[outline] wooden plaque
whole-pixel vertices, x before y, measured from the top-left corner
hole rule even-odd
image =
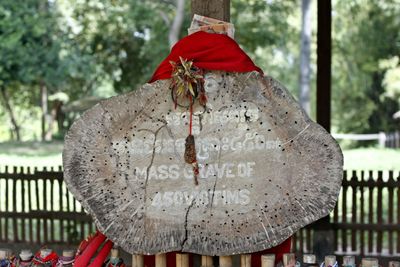
[[[86,112],[74,123],[66,137],[63,155],[65,179],[69,189],[93,217],[98,228],[120,247],[133,254],[151,254],[173,251],[191,252],[206,255],[228,255],[258,251],[278,245],[302,227],[328,214],[333,209],[341,186],[343,157],[338,144],[322,127],[310,120],[285,88],[271,77],[262,77],[258,72],[242,73],[208,72],[205,79],[205,86],[208,98],[207,107],[194,106],[193,131],[200,170],[197,187],[194,183],[192,167],[183,160],[185,140],[188,134],[188,110],[178,106],[175,110],[169,87],[171,80],[164,80],[145,85],[138,90],[103,101]]]

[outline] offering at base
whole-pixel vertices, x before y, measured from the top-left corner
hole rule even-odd
[[[285,253],[283,256],[283,266],[286,267],[291,267],[300,266],[300,263],[298,262],[296,262],[295,254],[293,253]]]
[[[15,258],[11,250],[9,249],[4,248],[0,248],[0,267],[7,267],[11,266],[15,259]]]
[[[390,261],[388,265],[390,267],[400,267],[400,261]]]
[[[124,267],[126,266],[123,261],[123,259],[119,257],[119,253],[118,249],[114,248],[111,251],[111,256],[105,263],[105,267]]]
[[[343,259],[343,267],[356,267],[355,261],[355,257],[353,256],[344,256]]]
[[[261,266],[264,267],[274,267],[275,265],[275,254],[266,254],[261,256]]]
[[[327,255],[327,257],[326,255],[323,263],[321,263],[321,267],[338,267],[338,264],[336,260],[336,256],[334,255]]]
[[[233,39],[235,31],[234,26],[232,23],[230,23],[212,18],[203,16],[196,14],[194,14],[190,28],[188,29],[188,33],[189,35],[199,31],[203,31],[211,33],[216,33],[229,35],[228,36]]]
[[[56,252],[51,249],[45,248],[42,249],[36,253],[32,261],[32,266],[43,267],[55,267],[58,261],[58,256]]]
[[[75,261],[75,256],[76,252],[73,250],[64,250],[62,254],[59,258],[56,266],[59,267],[72,267]]]
[[[316,256],[313,254],[304,254],[303,257],[303,263],[305,267],[317,267],[319,266],[317,262],[316,261]]]
[[[21,251],[19,255],[15,260],[13,266],[18,267],[32,266],[31,265],[32,261],[34,256],[31,250],[26,249]]]
[[[378,259],[374,258],[362,258],[361,265],[361,267],[379,267],[379,264]]]

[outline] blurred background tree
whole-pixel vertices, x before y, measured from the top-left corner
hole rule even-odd
[[[132,90],[145,83],[176,41],[186,35],[190,22],[190,1],[180,0],[50,0],[46,1],[34,0],[21,1],[3,0],[0,4],[0,141],[15,140],[49,140],[53,138],[62,138],[75,117],[101,99]],[[333,5],[333,131],[344,133],[370,133],[399,129],[399,123],[392,116],[399,108],[399,97],[400,7],[400,0],[334,0]],[[236,40],[252,58],[265,72],[281,81],[295,96],[299,96],[301,51],[302,11],[301,1],[251,0],[232,0],[231,19],[236,28]],[[315,118],[316,26],[316,1],[309,0],[308,10],[312,14],[308,29],[310,57],[306,64],[308,68],[310,115]]]

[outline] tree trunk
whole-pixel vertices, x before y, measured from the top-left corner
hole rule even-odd
[[[48,96],[47,87],[44,82],[41,82],[40,84],[41,104],[41,109],[42,113],[41,120],[41,133],[42,141],[49,141],[51,140],[51,136],[49,140],[49,138],[46,134],[46,128],[48,113]]]
[[[10,103],[9,98],[6,92],[5,87],[2,86],[1,89],[1,93],[3,100],[5,108],[7,111],[10,117],[10,119],[13,128],[12,131],[15,135],[17,141],[21,141],[20,130],[20,128],[17,122],[12,108]]]
[[[230,21],[230,0],[191,0],[192,14],[196,14],[205,16],[221,20],[228,22]]]
[[[53,133],[54,131],[54,127],[57,121],[59,112],[61,110],[62,102],[57,100],[56,99],[53,103],[50,114],[48,122],[48,127],[46,131],[45,140],[48,141],[52,140]],[[61,130],[61,128],[58,129]]]
[[[169,34],[169,42],[170,48],[178,41],[179,37],[179,33],[180,33],[184,17],[185,0],[176,0],[176,11],[174,19],[170,27]]]
[[[311,37],[311,0],[302,0],[302,17],[301,40],[300,68],[300,80],[299,97],[300,103],[304,110],[310,115],[310,74],[311,70],[310,63]]]

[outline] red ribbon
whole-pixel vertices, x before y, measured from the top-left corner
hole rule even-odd
[[[193,61],[193,63],[196,67],[207,70],[218,70],[230,72],[247,72],[256,71],[263,73],[261,69],[255,65],[249,57],[239,46],[235,41],[226,35],[202,32],[200,31],[185,37],[175,44],[170,53],[157,68],[149,82],[153,82],[159,80],[171,78],[172,68],[170,61],[179,62],[179,57]]]

